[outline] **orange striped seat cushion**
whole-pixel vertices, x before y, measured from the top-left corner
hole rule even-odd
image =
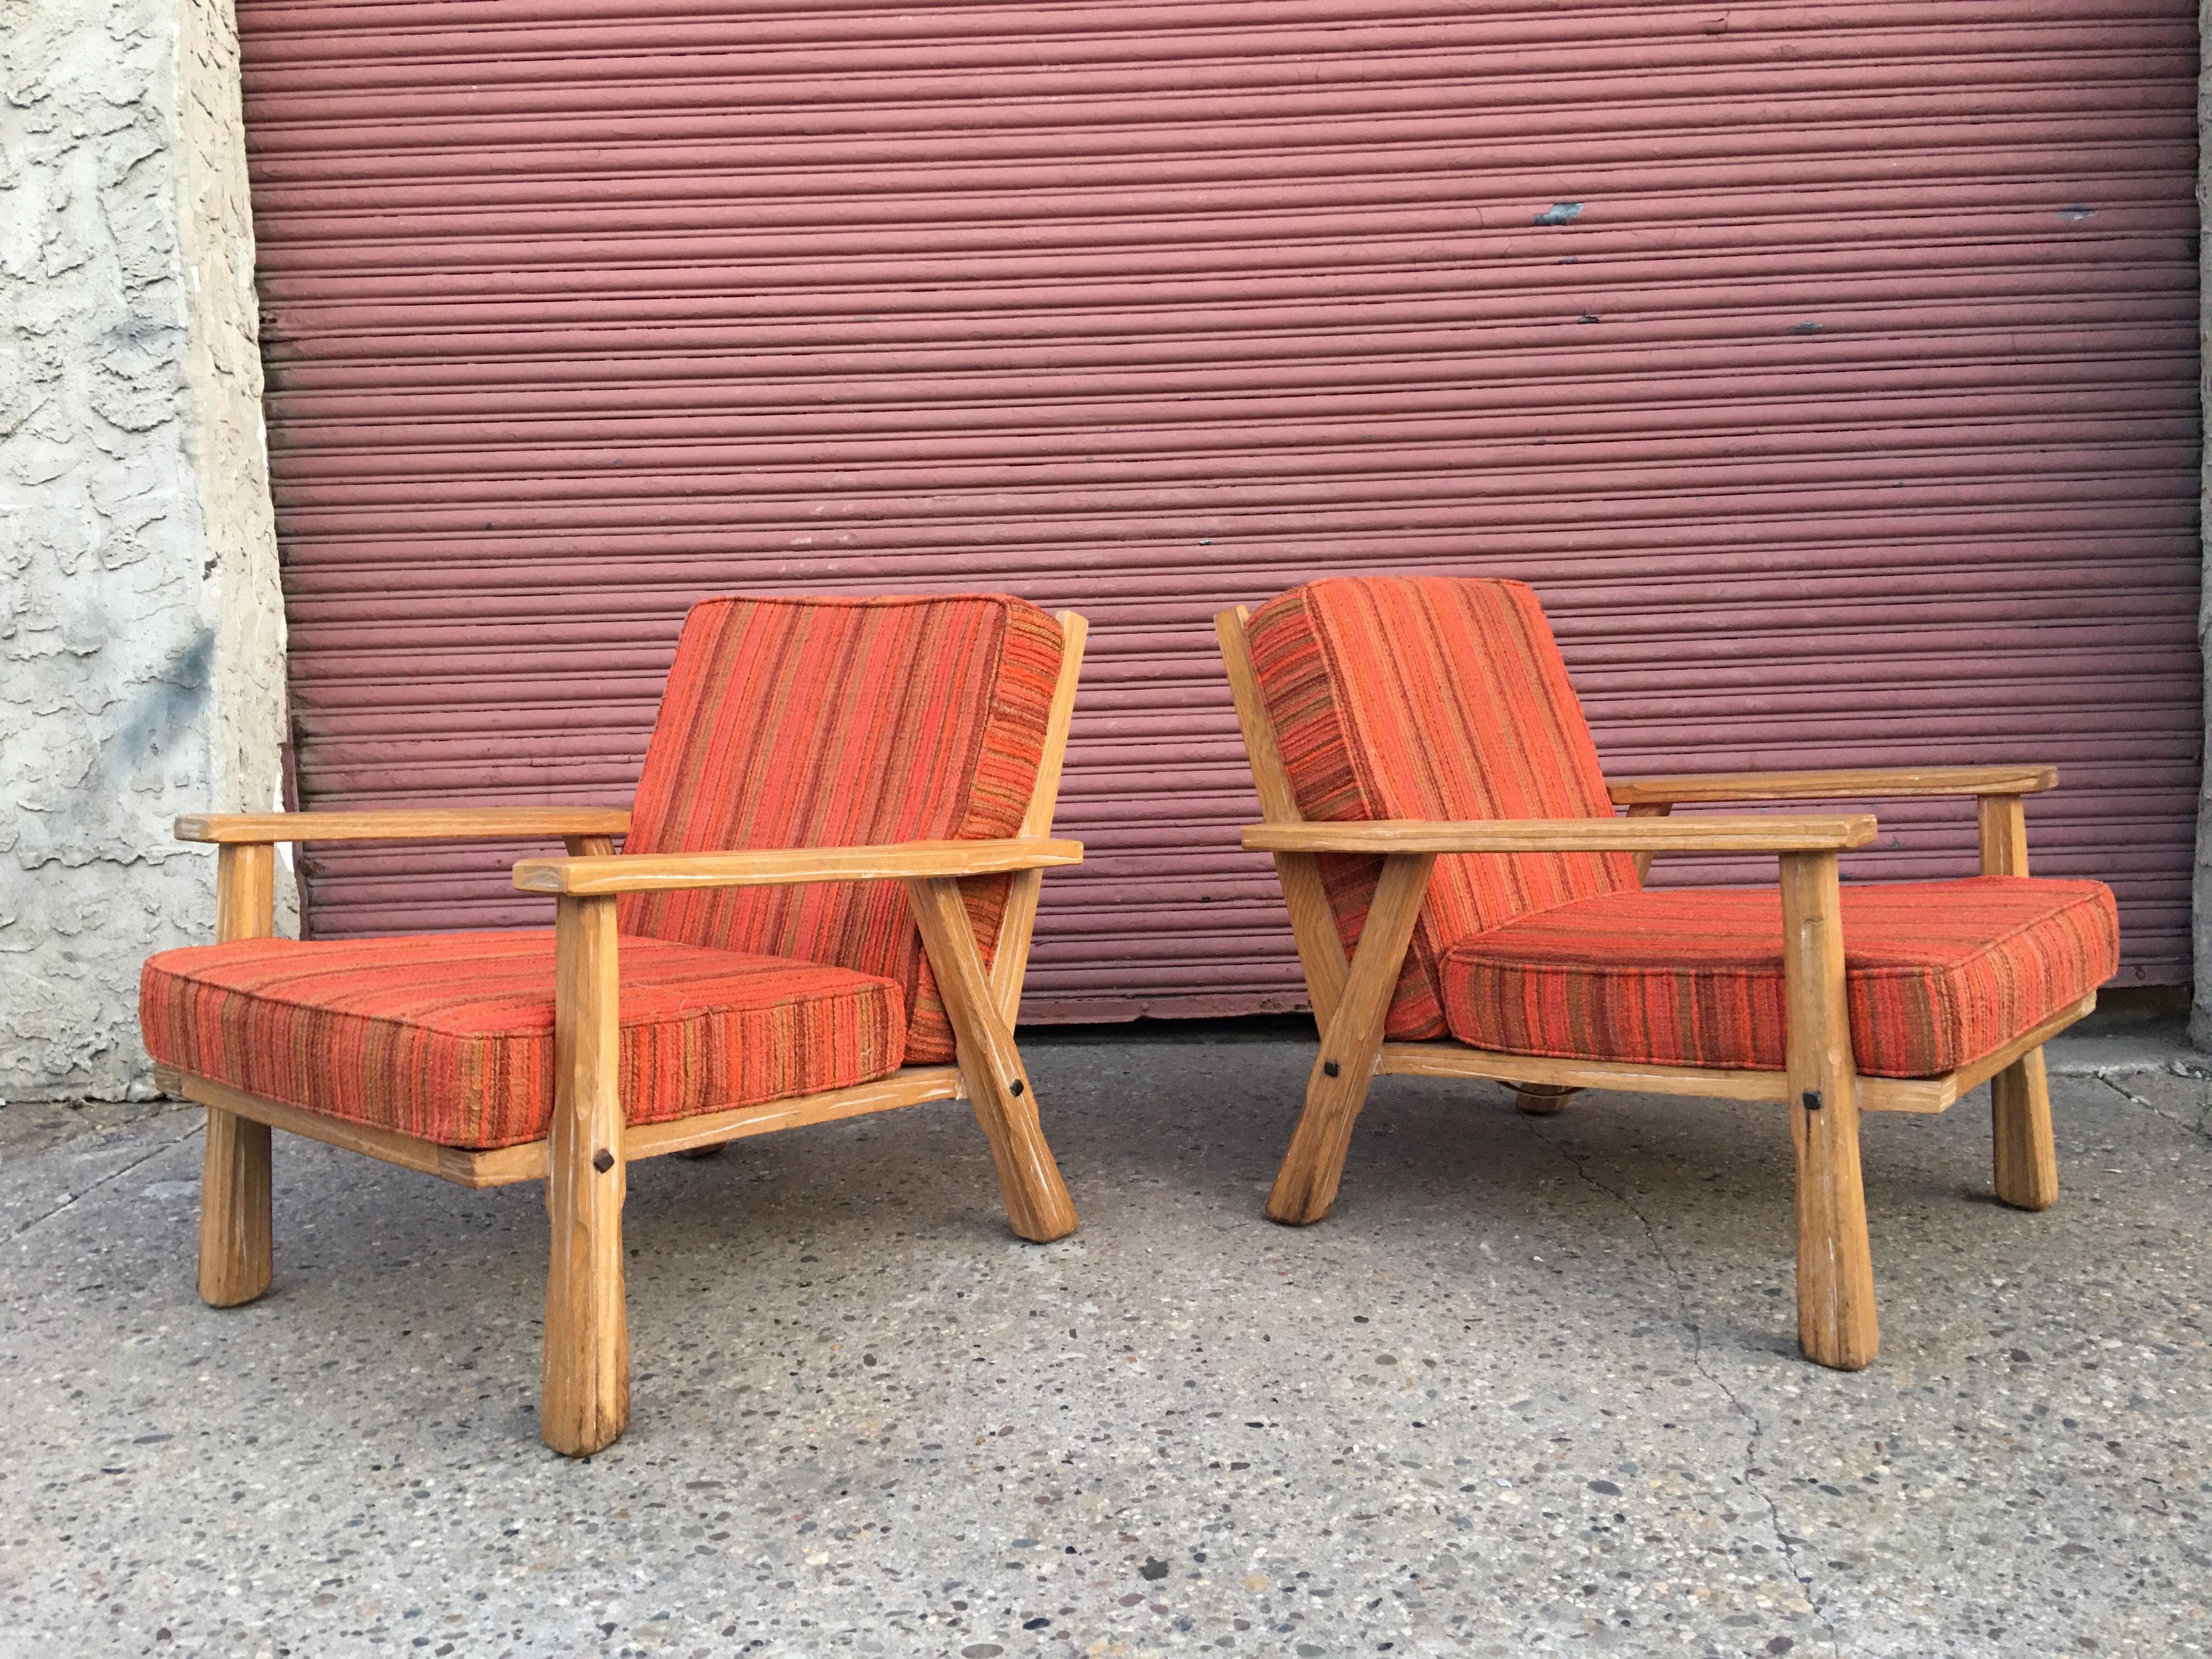
[[[1782,1070],[1786,1032],[1779,890],[1772,889],[1625,890],[1583,899],[1514,921],[1456,945],[1443,959],[1444,1001],[1453,1036],[1486,1050],[1522,1054],[1720,1068]],[[1923,1078],[1943,1075],[1985,1056],[2073,1005],[2117,971],[2118,927],[2112,893],[2097,883],[1986,876],[1962,880],[1844,884],[1841,895],[1849,1018],[1857,1070],[1872,1077]]]
[[[152,957],[142,974],[140,1022],[155,1061],[304,1109],[455,1147],[489,1149],[544,1137],[554,1104],[554,942],[550,930],[308,942],[263,939],[172,951]],[[620,939],[620,1096],[630,1124],[663,1121],[866,1082],[898,1069],[903,1058],[904,1005],[896,982],[836,968],[632,936]]]
[[[1521,582],[1431,577],[1328,579],[1291,590],[1260,608],[1248,629],[1255,672],[1301,812],[1310,820],[1401,819],[1468,820],[1613,816],[1597,756],[1536,595]],[[1625,854],[1560,854],[1439,858],[1385,1026],[1392,1039],[1429,1039],[1446,1031],[1438,959],[1453,943],[1567,901],[1638,887],[1632,858]],[[1319,862],[1343,942],[1354,945],[1376,890],[1380,860],[1324,854]]]
[[[1065,642],[1057,622],[1034,605],[1002,595],[842,599],[725,597],[696,605],[686,620],[640,781],[625,854],[1004,837],[1018,831],[1032,793]],[[618,907],[623,933],[836,965],[893,981],[911,1013],[906,1052],[915,1062],[950,1059],[952,1036],[898,883],[851,883],[625,896]],[[988,966],[1010,884],[1004,875],[964,884],[970,919]]]

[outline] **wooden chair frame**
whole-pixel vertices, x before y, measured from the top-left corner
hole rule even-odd
[[[1729,775],[1626,781],[1607,786],[1626,818],[1462,822],[1310,822],[1302,818],[1252,665],[1243,606],[1218,614],[1216,628],[1265,822],[1245,830],[1243,845],[1273,854],[1321,1037],[1301,1117],[1267,1204],[1269,1218],[1292,1225],[1321,1221],[1333,1206],[1353,1126],[1375,1074],[1489,1078],[1514,1086],[1528,1111],[1554,1112],[1578,1089],[1605,1088],[1776,1103],[1788,1108],[1796,1157],[1799,1331],[1802,1352],[1824,1365],[1856,1370],[1875,1358],[1878,1334],[1860,1162],[1859,1118],[1863,1112],[1941,1113],[1984,1080],[1991,1082],[1996,1192],[2008,1206],[2041,1211],[2057,1200],[2057,1171],[2042,1044],[2094,1008],[2094,994],[1988,1057],[1942,1078],[1899,1081],[1856,1075],[1846,1011],[1838,854],[1873,840],[1875,819],[1867,813],[1668,817],[1678,803],[1953,795],[1977,798],[1983,873],[2025,876],[2028,872],[2022,796],[2055,785],[2051,767],[1990,767]],[[1382,1029],[1436,858],[1442,854],[1630,851],[1642,875],[1656,852],[1771,852],[1780,860],[1787,1030],[1784,1071],[1730,1070],[1528,1057],[1484,1051],[1455,1042],[1386,1042]],[[1317,863],[1322,852],[1380,856],[1379,886],[1348,965]]]
[[[1017,836],[1007,840],[616,857],[612,840],[629,827],[626,809],[561,808],[210,815],[178,820],[179,838],[218,843],[217,940],[271,935],[276,843],[299,841],[563,838],[569,857],[520,860],[513,871],[517,890],[553,896],[556,906],[556,1103],[547,1139],[489,1152],[459,1149],[313,1113],[166,1067],[156,1078],[165,1091],[207,1107],[198,1279],[203,1299],[222,1308],[256,1300],[272,1279],[270,1128],[279,1128],[475,1188],[543,1180],[551,1222],[540,1431],[548,1445],[572,1456],[600,1450],[623,1432],[629,1411],[622,1217],[628,1164],[769,1132],[939,1100],[969,1099],[989,1142],[1012,1228],[1024,1239],[1049,1243],[1074,1231],[1078,1217],[1041,1128],[1035,1097],[1012,1038],[1044,870],[1080,862],[1079,843],[1049,838],[1087,628],[1081,616],[1059,613],[1066,644],[1032,795]],[[870,1084],[665,1122],[628,1127],[618,1096],[617,896],[623,892],[853,880],[902,881],[956,1037],[956,1063],[909,1066]],[[963,878],[1012,873],[991,967],[983,967],[961,891]]]

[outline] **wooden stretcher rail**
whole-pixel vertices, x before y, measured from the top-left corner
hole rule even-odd
[[[309,1111],[188,1074],[165,1073],[161,1079],[166,1091],[289,1133],[477,1189],[544,1179],[548,1172],[548,1143],[544,1139],[489,1151],[455,1148]],[[624,1164],[775,1131],[963,1097],[962,1080],[956,1065],[910,1066],[876,1081],[844,1089],[670,1121],[628,1127],[621,1138]]]
[[[1516,1084],[1703,1097],[1787,1104],[1790,1099],[1785,1074],[1778,1071],[1735,1071],[1505,1054],[1448,1042],[1389,1042],[1382,1046],[1376,1069],[1378,1074],[1480,1078]],[[1926,1079],[1899,1079],[1861,1076],[1856,1079],[1861,1111],[1940,1114],[1971,1091],[2094,1010],[2093,994],[2002,1048],[1948,1076]]]

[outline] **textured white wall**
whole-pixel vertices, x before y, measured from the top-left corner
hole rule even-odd
[[[150,951],[210,936],[213,859],[169,839],[168,821],[181,811],[267,807],[276,791],[283,721],[283,620],[259,419],[260,382],[234,35],[226,0],[0,0],[0,1099],[143,1094],[151,1086],[134,1016],[138,966]]]
[[[2191,1040],[2199,1048],[2212,1049],[2212,556],[2206,556],[2197,627],[2206,672],[2204,775],[2201,783],[2196,862],[2192,892],[2193,1004],[2189,1030]],[[2208,146],[2212,146],[2212,68],[2208,66],[2203,42],[2212,38],[2212,0],[2199,0],[2200,72],[2197,117],[2200,147],[2197,193],[2200,232],[2200,408],[2207,434],[2212,435],[2212,376],[2206,368],[2212,361],[2212,258],[2202,236],[2212,163],[2208,161]],[[2212,450],[2205,452],[2200,479],[2200,545],[2212,549],[2204,538],[2205,526],[2212,524]]]

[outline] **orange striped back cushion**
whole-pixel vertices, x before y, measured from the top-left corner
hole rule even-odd
[[[1429,577],[1329,579],[1296,588],[1261,607],[1248,629],[1255,667],[1300,810],[1308,819],[1340,821],[1397,818],[1464,820],[1613,816],[1596,752],[1535,593],[1522,582]],[[1573,899],[1638,885],[1629,854],[1449,855],[1439,859],[1385,1029],[1394,1040],[1426,1039],[1445,1033],[1437,959],[1455,943],[1518,916]],[[1325,854],[1320,864],[1346,949],[1356,944],[1379,878],[1380,860]]]
[[[1005,837],[1018,830],[1035,781],[1065,641],[1057,623],[1037,607],[1004,595],[847,599],[717,598],[693,607],[683,630],[640,782],[625,853],[666,853]],[[719,949],[804,959],[886,977],[902,986],[910,1013],[907,1060],[949,1060],[952,1037],[899,884],[880,881],[627,896],[621,901],[620,930]],[[988,964],[993,953],[1010,879],[1002,876],[966,883],[969,912]]]

